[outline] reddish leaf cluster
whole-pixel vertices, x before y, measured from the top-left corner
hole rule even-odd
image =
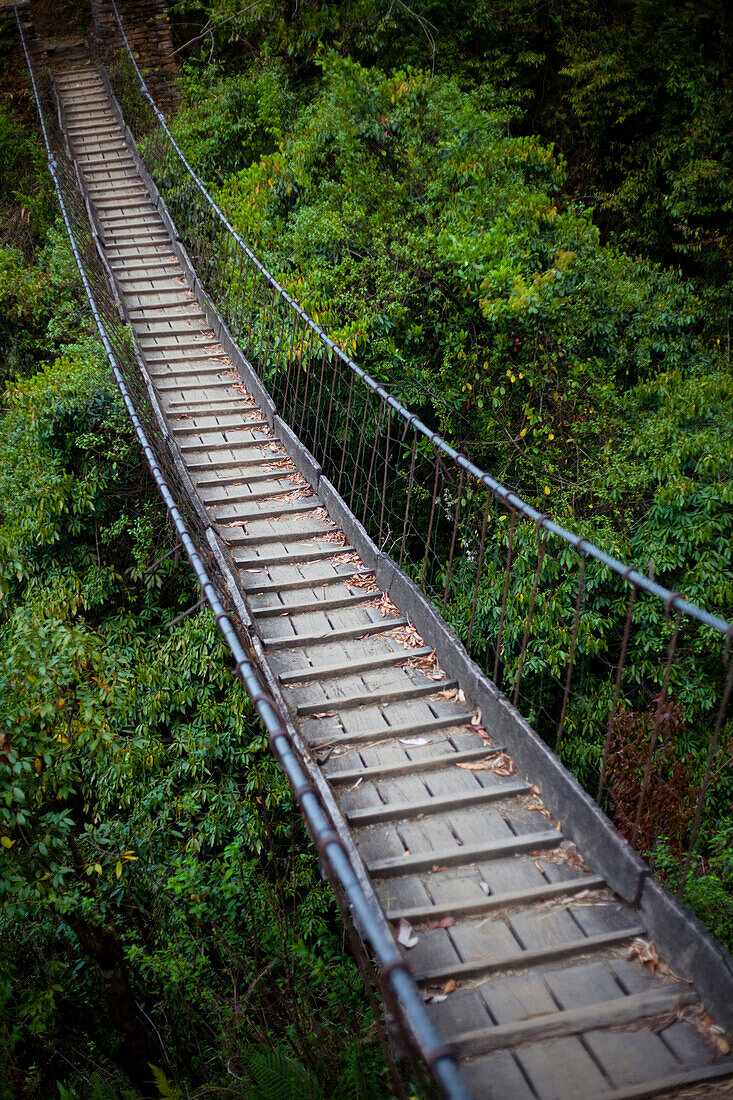
[[[665,837],[673,854],[682,856],[687,829],[694,811],[695,780],[692,760],[679,758],[678,747],[683,729],[682,707],[667,699],[656,698],[651,714],[620,709],[614,718],[607,772],[607,786],[613,809],[613,818],[618,829],[627,840],[632,840],[646,768],[650,764],[647,789],[642,808],[635,845],[640,852],[650,855],[660,837]]]

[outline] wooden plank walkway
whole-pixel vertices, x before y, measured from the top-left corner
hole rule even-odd
[[[733,1062],[719,1053],[692,987],[676,978],[669,966],[644,965],[645,927],[639,913],[611,892],[545,808],[537,788],[518,774],[512,760],[485,729],[461,686],[444,675],[432,651],[403,615],[378,589],[374,579],[291,460],[225,355],[192,292],[160,215],[139,177],[99,73],[89,67],[57,74],[66,131],[102,228],[104,248],[171,431],[205,507],[238,564],[238,583],[294,720],[333,792],[385,912],[443,1037],[455,1045],[471,1095],[483,1098],[637,1097],[669,1094],[697,1084],[699,1095],[724,1094],[715,1082],[733,1074]]]

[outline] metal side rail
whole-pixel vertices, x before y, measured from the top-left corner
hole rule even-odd
[[[99,74],[90,68],[58,78],[66,132],[83,177],[102,245],[173,447],[208,521],[208,536],[274,698],[265,696],[220,604],[215,611],[243,675],[267,722],[277,755],[300,773],[293,780],[312,831],[334,829],[322,849],[359,899],[358,922],[400,999],[401,1010],[446,1095],[484,1097],[653,1096],[733,1075],[702,1022],[701,993],[690,980],[679,980],[672,956],[656,964],[660,906],[644,908],[647,869],[534,734],[469,660],[428,602],[392,561],[379,553],[320,470],[279,417],[197,283],[164,205],[150,184],[120,121],[117,141],[110,137],[108,109],[121,118]],[[105,123],[104,138],[79,123],[89,104]],[[136,170],[108,187],[129,155]],[[460,1063],[460,1084],[449,1049]]]
[[[446,1046],[429,1017],[413,979],[371,898],[366,894],[347,851],[332,822],[314,783],[308,764],[295,744],[274,700],[262,684],[259,673],[248,656],[210,578],[151,447],[108,338],[76,240],[57,172],[56,159],[51,148],[23,29],[16,6],[15,13],[36,102],[51,175],[73,253],[94,320],[117,385],[153,477],[201,589],[233,657],[235,667],[266,730],[271,747],[290,782],[312,838],[318,850],[326,876],[339,891],[360,934],[373,953],[384,987],[389,991],[405,1025],[406,1032],[446,1097],[465,1100],[469,1094],[459,1074],[454,1052]],[[110,144],[110,155],[119,160],[117,143]],[[97,136],[93,128],[82,132]]]

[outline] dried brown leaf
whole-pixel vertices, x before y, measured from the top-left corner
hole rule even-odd
[[[391,637],[406,648],[420,648],[424,646],[424,641],[411,623],[406,626],[398,629],[392,632]]]
[[[643,966],[647,968],[653,973],[655,973],[659,964],[659,957],[658,952],[654,944],[641,938],[635,938],[630,945],[626,957],[629,959],[637,958]]]
[[[364,576],[358,576],[350,578],[344,577],[350,587],[363,589],[369,592],[373,591],[377,592],[376,580],[373,574],[369,574]]]
[[[446,929],[456,924],[455,918],[447,915],[446,917],[433,919],[426,922],[426,930],[432,930],[440,928]]]
[[[372,605],[378,609],[383,617],[390,616],[399,615],[399,608],[391,601],[386,593],[383,593],[379,599],[374,601]]]
[[[526,807],[528,811],[538,812],[550,820],[553,816],[541,802],[536,802],[534,803],[529,803]]]

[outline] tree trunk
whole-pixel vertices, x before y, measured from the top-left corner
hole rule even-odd
[[[110,1019],[120,1041],[119,1049],[114,1057],[120,1068],[146,1100],[160,1096],[153,1080],[150,1065],[160,1062],[161,1052],[151,1041],[148,1031],[141,1018],[129,983],[123,949],[116,932],[110,926],[91,926],[77,917],[67,916],[65,920],[75,933],[84,952],[97,966]]]

